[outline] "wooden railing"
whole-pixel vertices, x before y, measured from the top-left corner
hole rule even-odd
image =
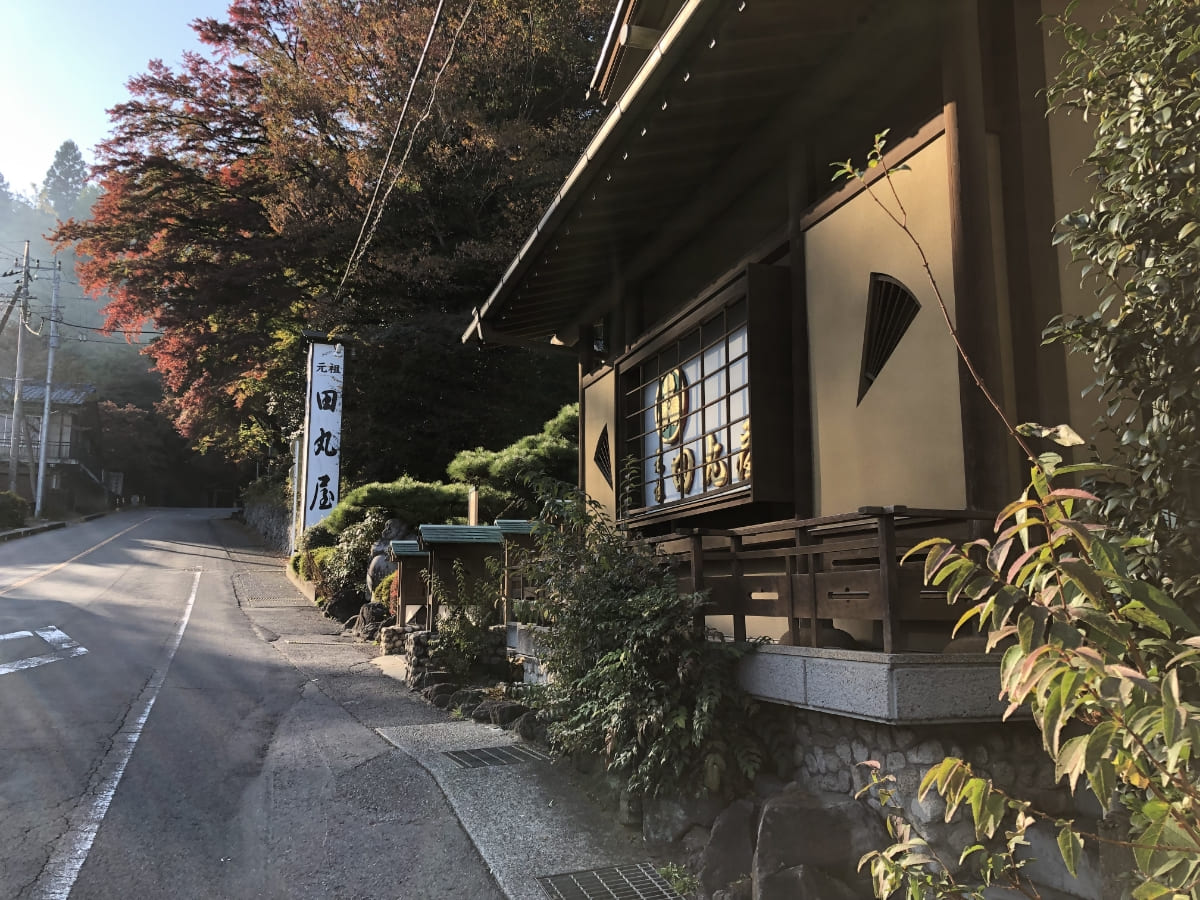
[[[946,639],[965,607],[948,605],[944,590],[924,587],[921,558],[902,564],[901,559],[911,547],[930,537],[940,536],[968,541],[990,531],[993,515],[974,511],[921,509],[898,507],[864,507],[856,513],[810,519],[788,520],[726,530],[698,529],[652,539],[658,549],[672,560],[681,591],[706,591],[710,602],[706,616],[731,616],[734,640],[747,638],[747,617],[779,619],[780,632],[792,645],[822,647],[834,621],[871,622],[872,637],[859,640],[860,645],[890,653],[912,648],[909,637],[922,629],[944,632]]]

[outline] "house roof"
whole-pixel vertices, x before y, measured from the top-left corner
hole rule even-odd
[[[619,0],[589,88],[589,94],[596,94],[605,104],[612,95],[623,92],[653,48],[646,43],[646,36],[658,38],[682,5],[682,0]]]
[[[81,406],[88,401],[95,392],[95,387],[89,384],[54,384],[51,388],[51,406]],[[25,378],[22,382],[21,397],[25,403],[44,403],[46,384],[38,379]],[[4,400],[11,404],[13,397],[13,378],[0,378],[0,411],[2,411]]]
[[[533,528],[533,524],[530,520],[522,519],[503,519],[497,518],[493,524],[500,529],[503,534],[508,535],[527,535],[532,533]]]
[[[762,164],[753,153],[782,152],[788,131],[807,120],[818,127],[821,116],[840,115],[887,75],[886,65],[913,48],[926,46],[939,0],[845,0],[837,4],[787,0],[686,0],[612,108],[544,215],[483,305],[476,310],[462,340],[575,343],[574,325],[593,323],[607,311],[606,289],[619,282],[634,282],[690,236],[685,226],[721,210],[702,187],[722,166]],[[749,135],[780,120],[776,113],[788,102],[795,104],[792,116],[782,117],[776,141],[747,141]],[[626,1],[617,10],[618,19],[632,4]],[[594,309],[581,303],[582,298],[604,307]],[[858,33],[870,21],[869,38]]]
[[[420,548],[418,540],[394,540],[389,542],[389,552],[392,557],[419,556],[425,556],[428,552]]]
[[[502,530],[494,526],[431,525],[426,523],[418,528],[421,541],[425,544],[499,544],[503,542]]]

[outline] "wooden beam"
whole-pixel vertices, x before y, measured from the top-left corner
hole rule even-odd
[[[619,38],[620,45],[638,50],[651,50],[655,47],[662,36],[662,30],[625,23],[621,28]]]
[[[942,32],[944,117],[946,127],[950,198],[950,216],[956,328],[977,372],[994,396],[1002,398],[1003,378],[999,342],[999,324],[989,179],[989,160],[978,0],[960,0],[946,7]],[[1009,439],[1001,421],[960,361],[960,405],[962,421],[966,505],[973,508],[998,509],[1005,503],[1011,488],[1007,460]]]

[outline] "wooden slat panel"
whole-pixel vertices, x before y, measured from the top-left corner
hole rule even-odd
[[[880,598],[865,594],[828,594],[821,591],[818,596],[817,610],[819,618],[826,619],[883,620],[884,616],[883,602]]]
[[[903,597],[898,606],[899,615],[902,621],[944,621],[955,622],[969,608],[967,604],[961,603],[951,606],[947,604],[945,594],[937,591],[926,591],[916,595]]]
[[[706,582],[709,606],[705,610],[705,615],[737,615],[778,617],[783,618],[787,616],[787,606],[786,595],[777,595],[752,597],[750,593],[740,589],[736,583],[731,580],[717,580]]]
[[[816,586],[819,595],[823,596],[829,593],[858,593],[878,595],[881,590],[879,574],[878,570],[852,570],[833,572],[817,572],[816,577]]]

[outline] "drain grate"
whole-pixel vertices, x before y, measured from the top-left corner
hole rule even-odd
[[[682,900],[649,862],[548,876],[542,876],[537,879],[547,897],[553,900]]]
[[[253,597],[240,599],[240,605],[251,608],[305,608],[312,607],[313,603],[307,602],[304,598],[290,597],[270,597],[266,598]]]
[[[445,755],[451,758],[462,768],[477,768],[506,765],[535,761],[548,761],[551,757],[521,745],[502,746],[464,750],[445,751]]]
[[[250,607],[272,607],[276,608],[293,607],[307,607],[311,605],[306,599],[293,589],[283,576],[271,576],[264,573],[262,577],[255,577],[251,573],[233,573],[232,583],[239,605]]]

